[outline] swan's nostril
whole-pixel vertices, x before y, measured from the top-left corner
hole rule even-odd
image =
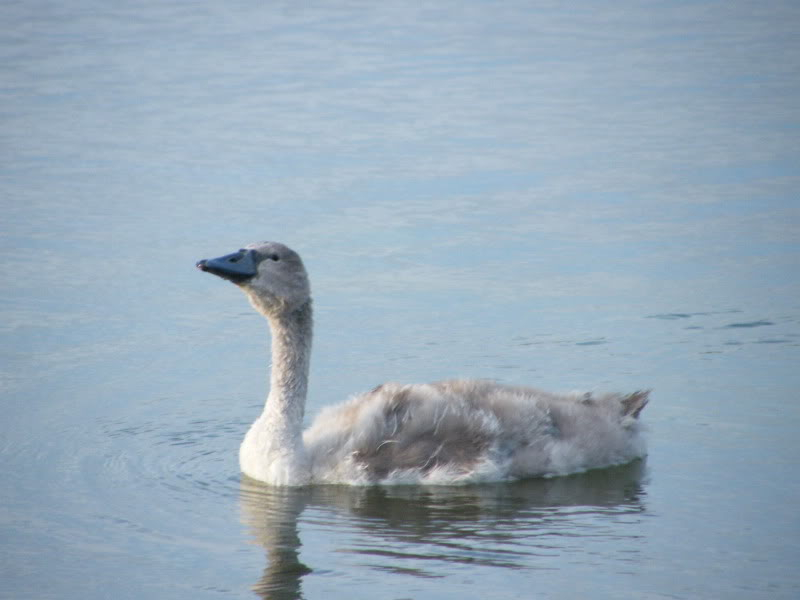
[[[239,252],[234,254],[229,257],[228,262],[232,263],[236,263],[238,262],[247,255],[247,254],[246,250],[242,249]]]

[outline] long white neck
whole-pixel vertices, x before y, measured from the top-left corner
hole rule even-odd
[[[301,438],[306,398],[312,337],[312,310],[310,301],[295,311],[269,318],[272,340],[272,360],[270,378],[270,390],[264,410],[264,416],[268,421],[273,432],[288,442]]]
[[[310,471],[302,437],[303,421],[306,398],[312,335],[312,316],[311,301],[298,309],[278,314],[272,314],[268,318],[272,336],[272,361],[270,377],[270,390],[263,413],[250,428],[240,448],[240,465],[245,474],[265,482],[281,485],[301,485],[309,482]]]

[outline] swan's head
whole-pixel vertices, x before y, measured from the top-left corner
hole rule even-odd
[[[310,300],[310,286],[305,268],[298,254],[284,245],[276,242],[259,242],[247,246],[234,253],[212,259],[205,259],[198,262],[196,266],[200,269],[233,282],[245,292],[253,306],[267,317],[300,308]]]

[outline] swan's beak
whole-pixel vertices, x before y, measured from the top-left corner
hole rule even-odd
[[[196,264],[197,268],[203,271],[211,273],[238,284],[243,283],[257,274],[257,264],[255,251],[243,249],[238,252],[212,259],[203,259]]]

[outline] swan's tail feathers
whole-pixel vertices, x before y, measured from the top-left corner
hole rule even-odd
[[[639,390],[623,397],[621,401],[623,409],[623,416],[629,416],[636,419],[648,403],[650,390]]]

